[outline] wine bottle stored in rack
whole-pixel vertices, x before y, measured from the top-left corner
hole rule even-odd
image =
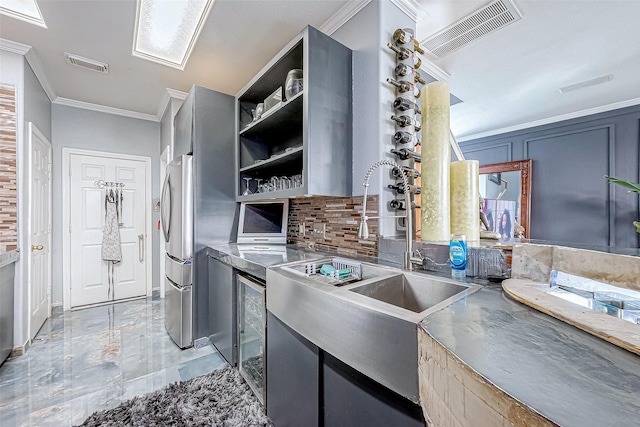
[[[419,43],[412,34],[409,33],[402,29],[397,29],[393,34],[392,39],[398,43],[405,44],[409,43],[413,41],[413,46],[415,51],[423,55],[424,55],[424,51],[421,47]]]
[[[399,184],[393,185],[389,184],[387,187],[390,189],[394,190],[396,193],[400,194],[404,194],[405,192],[405,188],[404,184],[400,183]],[[421,187],[416,185],[409,185],[409,192],[413,195],[417,195],[421,194]]]
[[[426,83],[422,78],[420,73],[415,69],[406,64],[399,64],[395,67],[394,71],[397,76],[405,77],[406,76],[413,76],[415,83],[426,84]]]
[[[393,103],[393,107],[401,111],[406,111],[412,109],[414,110],[416,114],[421,114],[420,106],[417,103],[405,98],[397,97]]]
[[[387,82],[391,84],[397,88],[400,93],[411,92],[416,99],[420,97],[420,92],[416,86],[412,83],[405,81],[397,81],[391,78],[387,78]]]
[[[403,60],[412,59],[413,65],[414,63],[415,68],[420,68],[422,62],[420,58],[418,58],[416,54],[412,51],[403,47],[398,47],[390,43],[386,45],[396,53],[399,60]]]
[[[417,162],[421,162],[421,154],[409,149],[405,148],[401,148],[399,149],[392,149],[389,151],[393,154],[397,155],[399,159],[404,160],[413,159]]]
[[[398,145],[403,145],[407,144],[416,145],[420,145],[420,141],[417,138],[417,136],[409,132],[401,131],[397,131],[393,136],[393,142]]]
[[[406,115],[402,115],[398,116],[394,115],[390,117],[393,120],[397,123],[397,125],[404,128],[407,127],[412,126],[414,127],[416,131],[420,131],[421,127],[421,123],[413,118],[410,117]]]
[[[413,178],[420,177],[421,175],[420,171],[414,168],[405,166],[402,166],[401,169],[395,168],[392,169],[392,175],[396,178],[401,178],[402,172],[403,172],[409,177]]]
[[[390,210],[406,210],[405,203],[405,201],[400,199],[395,199],[388,202]],[[414,209],[418,207],[416,203],[412,201],[411,206]]]

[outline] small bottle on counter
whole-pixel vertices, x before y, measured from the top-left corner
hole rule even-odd
[[[452,278],[462,280],[466,277],[466,269],[468,257],[468,250],[466,240],[466,236],[463,234],[452,234],[450,238],[449,254]]]

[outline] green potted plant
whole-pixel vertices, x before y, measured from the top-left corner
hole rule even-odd
[[[615,178],[616,177],[605,176],[605,178],[609,180],[609,182],[619,185],[626,188],[630,191],[640,194],[640,183],[633,183]],[[633,223],[636,228],[637,232],[640,233],[640,221],[636,221]]]

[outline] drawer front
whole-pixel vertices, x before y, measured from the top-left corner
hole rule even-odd
[[[184,262],[178,261],[171,257],[167,253],[165,260],[165,268],[166,276],[174,283],[180,286],[186,286],[192,284],[192,264],[191,260]]]

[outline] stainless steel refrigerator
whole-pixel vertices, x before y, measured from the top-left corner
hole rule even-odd
[[[209,245],[229,242],[236,233],[234,223],[237,207],[235,200],[234,97],[194,85],[175,116],[174,160],[168,165],[161,200],[161,220],[163,227],[166,253],[165,304],[165,328],[175,343],[182,348],[190,347],[196,339],[212,336],[220,325],[216,324],[214,314],[222,302],[215,300],[215,292],[209,287],[206,249]],[[223,286],[234,286],[230,283]]]

